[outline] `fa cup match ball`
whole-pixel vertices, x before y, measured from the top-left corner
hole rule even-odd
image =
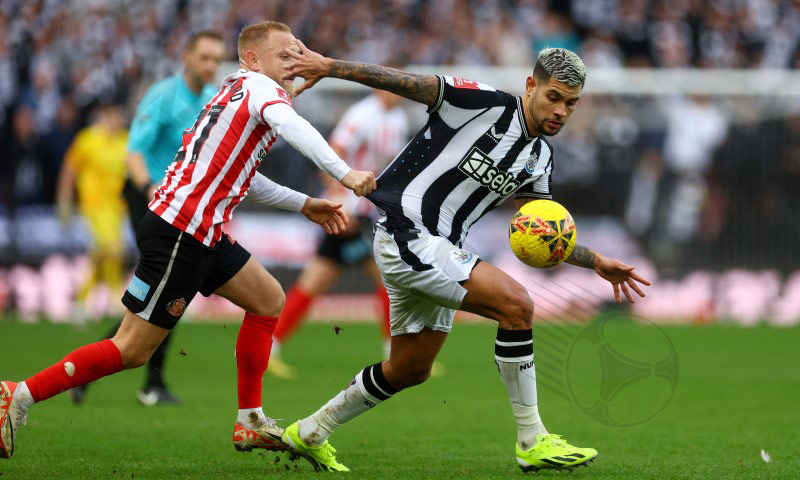
[[[575,246],[577,238],[577,232],[575,223],[568,211],[559,203],[549,200],[534,200],[524,205],[514,216],[511,221],[509,231],[509,240],[512,251],[519,260],[530,266],[540,268],[546,268],[554,266],[564,261],[572,252]]]

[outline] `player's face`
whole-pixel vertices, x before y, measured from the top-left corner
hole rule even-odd
[[[268,76],[284,88],[288,93],[292,94],[295,86],[291,80],[281,80],[281,78],[286,72],[284,66],[288,65],[293,59],[285,50],[291,49],[299,53],[300,49],[295,38],[291,33],[282,31],[271,31],[266,42],[260,42],[260,45],[254,50],[258,58],[262,73]]]
[[[224,54],[224,44],[216,39],[204,37],[198,39],[193,48],[184,54],[184,60],[187,72],[197,84],[202,85],[213,83],[217,71],[223,60]]]
[[[529,77],[527,85],[528,106],[533,118],[533,126],[537,133],[549,136],[557,134],[565,124],[574,110],[581,93],[582,86],[573,87],[551,78],[546,82],[540,81],[534,77]]]

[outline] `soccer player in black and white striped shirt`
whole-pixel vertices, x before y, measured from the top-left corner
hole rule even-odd
[[[353,382],[317,412],[287,428],[283,440],[315,464],[335,471],[347,468],[336,461],[326,439],[334,429],[405,388],[424,382],[451,327],[456,308],[494,319],[499,323],[494,358],[511,402],[518,429],[516,455],[519,466],[525,471],[543,468],[565,469],[590,462],[597,454],[595,449],[574,447],[544,428],[538,412],[532,341],[533,304],[525,288],[509,276],[461,247],[471,225],[513,194],[518,208],[535,198],[551,198],[550,180],[553,169],[553,151],[544,137],[557,134],[572,114],[585,83],[586,68],[578,56],[565,49],[546,49],[541,52],[521,98],[466,79],[408,73],[394,69],[325,58],[301,45],[301,53],[291,52],[296,61],[288,66],[285,78],[304,77],[305,83],[296,91],[297,95],[324,77],[336,77],[383,89],[430,106],[428,122],[378,178],[378,188],[368,197],[385,214],[376,227],[374,254],[390,296],[392,345],[389,360],[366,367],[354,377]],[[591,269],[612,284],[618,303],[622,294],[633,303],[631,290],[644,297],[640,284],[650,285],[629,266],[578,244],[566,262]]]

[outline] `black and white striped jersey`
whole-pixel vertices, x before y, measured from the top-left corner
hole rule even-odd
[[[385,214],[379,222],[390,234],[406,233],[411,239],[421,232],[445,237],[458,246],[462,245],[472,224],[512,195],[516,197],[551,198],[550,187],[553,166],[551,145],[543,138],[530,136],[525,123],[521,99],[483,84],[456,77],[440,76],[440,88],[437,103],[429,109],[430,119],[378,178],[378,188],[367,197]]]

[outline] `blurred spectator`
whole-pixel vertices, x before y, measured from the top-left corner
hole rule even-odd
[[[62,165],[66,152],[77,132],[80,124],[79,114],[75,105],[70,97],[63,97],[58,106],[54,126],[43,137],[44,163],[45,171],[49,173],[45,176],[44,189],[48,192],[56,192],[56,172],[61,171]]]
[[[37,130],[44,135],[53,124],[60,94],[69,89],[78,108],[85,112],[97,100],[114,100],[121,91],[133,102],[141,92],[142,86],[174,73],[182,44],[192,32],[207,29],[229,32],[228,43],[229,60],[234,60],[236,34],[243,25],[263,17],[286,21],[309,47],[327,55],[370,62],[420,64],[531,64],[537,51],[546,46],[559,46],[582,52],[590,66],[651,65],[667,67],[753,67],[786,68],[793,64],[800,46],[800,2],[793,0],[546,0],[393,0],[385,3],[372,0],[276,0],[268,2],[253,0],[213,0],[153,1],[96,0],[89,2],[62,2],[43,0],[2,0],[0,8],[0,118],[0,129],[7,119],[2,110],[19,91],[23,100],[35,109]]]
[[[67,146],[95,104],[117,100],[131,107],[154,81],[175,74],[186,38],[199,30],[225,31],[229,60],[235,60],[237,31],[244,25],[263,18],[285,21],[310,48],[330,56],[377,63],[451,65],[532,65],[538,50],[546,46],[562,46],[579,52],[590,68],[620,67],[691,68],[800,68],[800,1],[796,0],[270,0],[97,0],[74,2],[47,0],[0,0],[0,202],[7,206],[36,203],[52,203],[55,177]],[[612,98],[585,98],[569,129],[553,139],[558,153],[554,179],[564,199],[577,214],[612,214],[624,219],[630,231],[648,243],[669,242],[664,259],[676,258],[676,248],[693,249],[697,240],[725,252],[724,241],[733,236],[733,214],[740,208],[775,219],[800,212],[800,200],[796,191],[798,122],[795,115],[788,120],[754,119],[749,123],[714,103],[700,99],[684,99],[664,105],[650,97],[626,96],[624,101]],[[278,161],[264,165],[277,179],[306,190],[308,178]],[[279,143],[275,150],[288,159],[292,150]],[[800,227],[792,226],[790,239],[800,239]],[[752,105],[759,112],[769,111],[770,105]]]
[[[4,171],[2,176],[4,183],[9,184],[3,186],[2,191],[6,192],[4,201],[10,209],[25,205],[52,203],[54,196],[52,191],[46,191],[44,186],[48,183],[45,178],[49,175],[58,175],[53,172],[47,172],[45,168],[45,156],[43,145],[36,130],[35,117],[35,112],[29,105],[20,105],[13,114],[11,122],[9,140],[3,142],[3,148],[0,153],[4,157],[2,161]]]

